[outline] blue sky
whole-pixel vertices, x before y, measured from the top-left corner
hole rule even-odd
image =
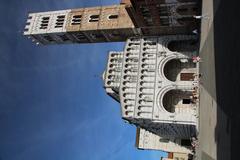
[[[0,128],[0,160],[104,160],[108,159],[113,160],[158,160],[163,153],[152,151],[141,151],[134,148],[136,127],[124,123],[120,116],[120,107],[118,103],[106,95],[103,87],[102,80],[94,75],[101,75],[104,70],[106,63],[108,51],[113,50],[123,50],[124,43],[120,43],[69,45],[36,46],[32,42],[22,35],[22,33],[28,12],[34,12],[65,9],[91,6],[115,4],[120,2],[116,0],[43,0],[39,1],[33,0],[2,0],[0,3],[0,15],[1,19],[0,32]]]

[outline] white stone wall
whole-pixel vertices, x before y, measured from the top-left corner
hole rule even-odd
[[[141,149],[158,150],[164,151],[167,152],[172,152],[187,153],[185,154],[191,153],[191,149],[190,151],[189,147],[183,146],[181,144],[181,139],[177,139],[174,137],[161,137],[148,131],[144,129],[140,128],[138,132],[139,132],[137,139],[138,141],[136,142],[137,146],[137,148]]]
[[[107,66],[103,74],[104,86],[104,87],[106,90],[106,92],[112,96],[114,96],[115,99],[119,99],[120,98],[118,93],[117,93],[119,90],[120,82],[122,67],[123,52],[118,52],[113,51],[109,52],[108,60],[107,62]]]
[[[28,31],[26,31],[25,30],[24,35],[26,35],[43,34],[50,33],[66,32],[66,27],[67,15],[72,11],[70,10],[62,10],[60,11],[43,12],[35,13],[30,13],[28,17],[26,28],[28,28]],[[57,22],[58,16],[65,16],[64,20],[63,27],[55,28]],[[44,17],[45,18],[47,17],[49,18],[49,22],[47,24],[47,28],[45,29],[41,29],[41,25]]]
[[[182,99],[187,98],[190,100],[191,94],[196,91],[194,88],[198,87],[198,79],[196,78],[186,81],[182,81],[178,77],[176,81],[170,81],[165,75],[164,68],[168,62],[174,59],[180,60],[185,63],[192,60],[192,56],[197,53],[187,51],[183,52],[171,51],[168,48],[168,44],[173,41],[184,40],[195,40],[195,36],[187,36],[181,35],[179,36],[149,37],[137,37],[129,38],[125,47],[124,52],[110,52],[107,67],[103,77],[105,81],[104,86],[108,94],[121,103],[122,118],[153,133],[164,137],[189,138],[197,134],[198,118],[197,107],[198,109],[198,103],[194,103],[184,104]],[[198,71],[198,64],[195,68],[181,68],[179,73],[193,73],[197,75]],[[169,91],[174,91],[174,90],[178,91],[171,98],[167,100],[165,105],[163,102],[164,97],[168,95]],[[174,110],[170,111],[166,108],[166,106],[173,104]],[[178,65],[172,67],[175,67],[179,70]]]
[[[104,85],[107,89],[109,87],[112,88],[119,88],[120,84],[120,81],[122,69],[122,64],[123,52],[118,52],[110,51],[109,54],[108,58],[107,67],[105,71],[105,80]]]
[[[174,40],[190,40],[196,38],[193,36],[165,36],[163,37],[154,37],[130,38],[127,42],[124,52],[123,63],[123,67],[121,77],[120,92],[120,96],[122,112],[122,117],[142,127],[160,135],[169,135],[181,137],[190,137],[195,135],[197,122],[197,105],[192,104],[187,110],[183,111],[179,108],[173,113],[167,112],[162,103],[164,95],[169,91],[172,90],[192,91],[194,87],[197,87],[198,83],[197,81],[180,81],[172,82],[167,79],[164,74],[164,67],[166,63],[173,59],[182,59],[190,61],[193,53],[183,53],[170,51],[167,47],[168,43]],[[195,71],[197,74],[197,68]]]

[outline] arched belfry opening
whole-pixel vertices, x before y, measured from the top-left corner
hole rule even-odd
[[[162,103],[165,110],[171,113],[174,113],[180,110],[183,110],[188,108],[191,107],[192,102],[191,98],[192,92],[188,91],[178,90],[171,90],[167,92],[163,97]]]

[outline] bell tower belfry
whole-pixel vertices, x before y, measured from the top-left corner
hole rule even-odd
[[[43,44],[54,44],[77,43],[86,43],[107,42],[111,42],[124,41],[130,36],[134,36],[140,34],[134,25],[125,8],[125,5],[114,5],[110,6],[95,7],[56,11],[33,13],[29,14],[24,32],[24,35],[28,36],[38,43]]]

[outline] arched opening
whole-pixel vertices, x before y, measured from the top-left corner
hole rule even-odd
[[[89,19],[89,22],[98,22],[100,17],[100,15],[91,15]]]
[[[174,40],[169,42],[167,47],[168,47],[169,50],[173,52],[192,52],[197,51],[198,47],[198,41],[196,40],[191,39],[193,40]]]
[[[117,19],[118,17],[118,15],[111,15],[108,17],[111,21],[111,19]]]
[[[163,100],[163,106],[167,112],[174,113],[178,110],[183,110],[191,106],[192,101],[191,98],[192,92],[188,91],[176,90],[170,90],[164,95]]]
[[[82,15],[74,15],[72,16],[71,25],[80,25],[82,20]]]
[[[164,67],[164,74],[167,79],[174,82],[179,81],[193,81],[194,79],[194,75],[196,72],[196,64],[194,63],[189,59],[188,62],[183,63],[179,60],[181,59],[173,59],[166,63],[166,65]]]

